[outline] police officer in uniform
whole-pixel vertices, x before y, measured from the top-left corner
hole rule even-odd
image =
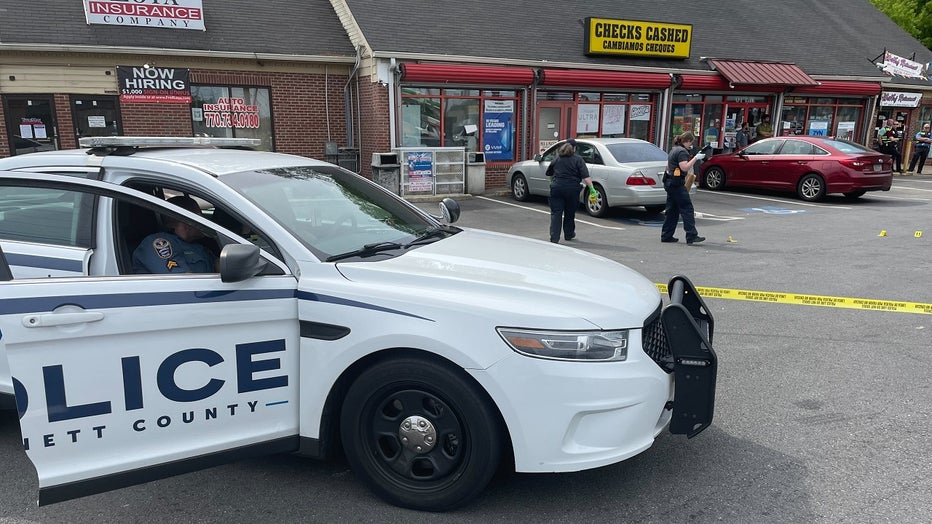
[[[207,273],[216,272],[217,258],[204,246],[196,241],[204,237],[199,229],[187,223],[175,220],[170,217],[166,219],[166,224],[172,231],[151,234],[143,239],[133,253],[133,273]],[[200,215],[200,207],[194,199],[188,196],[177,196],[169,199],[168,202]]]

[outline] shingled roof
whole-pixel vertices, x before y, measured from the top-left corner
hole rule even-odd
[[[202,0],[206,31],[161,28],[100,25],[87,25],[82,0],[3,0],[0,4],[0,45],[41,44],[99,47],[101,52],[113,50],[105,48],[145,48],[290,55],[312,55],[342,57],[355,57],[355,51],[330,2],[325,0],[308,0],[292,1],[272,0],[261,2],[253,0]]]
[[[616,0],[564,0],[554,4],[525,0],[416,1],[392,1],[392,11],[386,10],[384,0],[344,0],[377,55],[416,53],[441,57],[485,57],[489,60],[569,63],[580,67],[603,66],[626,66],[710,70],[709,64],[700,57],[794,62],[811,76],[888,78],[870,62],[885,50],[924,63],[932,60],[932,53],[866,0],[732,0],[721,2],[685,0],[657,0],[650,2],[620,2]],[[691,56],[685,60],[584,56],[584,19],[588,17],[654,21],[693,25]]]

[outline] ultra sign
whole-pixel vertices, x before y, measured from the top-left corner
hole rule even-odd
[[[689,58],[693,25],[597,18],[588,17],[586,20],[585,55],[622,55],[652,57],[681,58]]]

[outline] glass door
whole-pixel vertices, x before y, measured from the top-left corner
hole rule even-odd
[[[71,97],[71,105],[76,139],[95,136],[117,136],[122,134],[116,96],[94,96],[76,95]]]
[[[59,149],[58,140],[58,130],[52,97],[45,95],[9,95],[4,98],[5,106],[6,122],[11,154],[15,155],[33,152],[55,150]]]
[[[538,123],[537,136],[537,153],[541,153],[557,142],[574,136],[572,132],[573,114],[575,104],[571,102],[539,102],[537,108],[537,119]]]

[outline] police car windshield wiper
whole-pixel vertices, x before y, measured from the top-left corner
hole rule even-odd
[[[434,227],[427,230],[405,245],[405,247],[409,247],[421,244],[428,240],[435,238],[442,238],[448,233],[452,234],[452,232],[443,228]]]
[[[379,252],[406,247],[406,246],[397,242],[389,241],[384,241],[382,242],[377,242],[364,245],[362,248],[339,254],[331,256],[326,259],[327,262],[345,259],[358,256],[363,257],[375,254]]]

